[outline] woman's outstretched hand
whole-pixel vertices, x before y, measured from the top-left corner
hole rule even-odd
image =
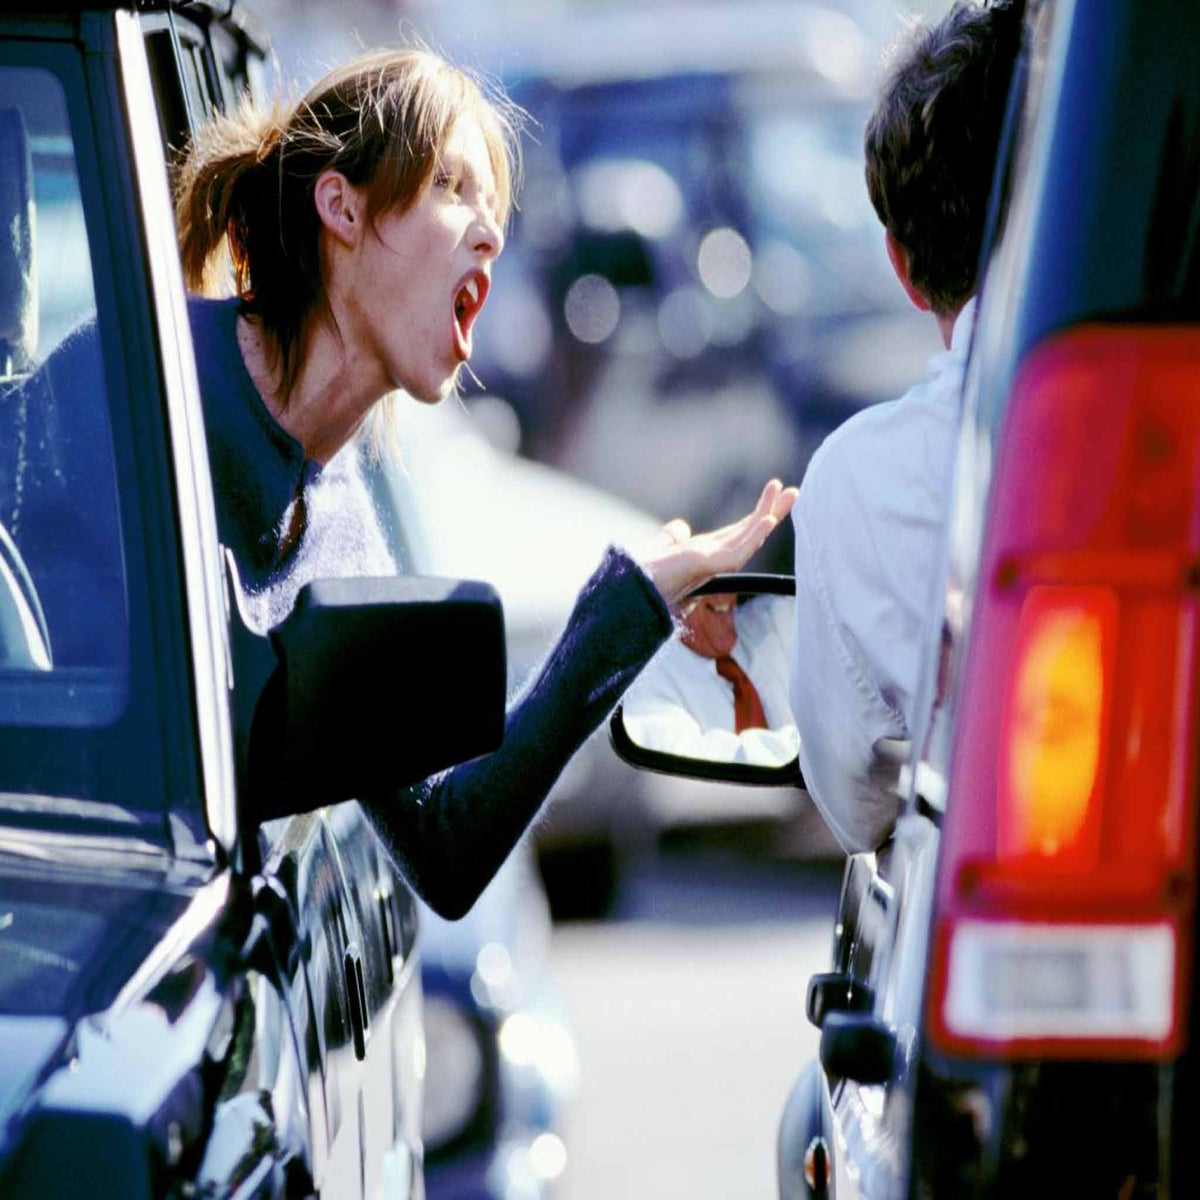
[[[738,571],[778,525],[789,513],[798,493],[796,487],[784,487],[779,480],[773,479],[765,487],[754,510],[741,519],[709,533],[693,534],[685,521],[678,519],[668,522],[661,530],[654,542],[635,555],[670,607],[674,609],[689,592],[716,574]]]

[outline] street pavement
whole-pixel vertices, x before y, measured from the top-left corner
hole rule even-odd
[[[807,977],[827,966],[841,870],[840,862],[782,863],[738,857],[726,850],[648,856],[627,874],[614,920],[556,925],[551,948],[552,968],[567,997],[578,1040],[581,1078],[568,1127],[569,1164],[561,1200],[768,1200],[775,1195],[775,1137],[784,1100],[801,1066],[817,1053],[817,1032],[803,1016]]]

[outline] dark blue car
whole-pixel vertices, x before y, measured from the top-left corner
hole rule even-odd
[[[168,187],[167,155],[206,114],[236,102],[265,51],[233,5],[126,3],[5,5],[0,16],[0,640],[0,1193],[6,1197],[422,1196],[421,1104],[424,1069],[416,903],[354,801],[319,808],[331,794],[353,796],[374,779],[411,779],[496,746],[501,732],[506,682],[502,612],[490,587],[414,579],[313,584],[269,643],[246,632],[218,542],[198,389]],[[407,668],[446,686],[455,721],[417,714],[385,730],[372,697]]]

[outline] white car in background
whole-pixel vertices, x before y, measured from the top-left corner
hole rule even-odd
[[[380,462],[374,481],[382,512],[395,514],[395,534],[407,570],[425,575],[450,576],[461,563],[471,578],[488,580],[502,596],[506,623],[510,693],[516,691],[545,655],[565,625],[578,592],[612,542],[634,549],[656,535],[660,520],[565,473],[516,455],[519,425],[505,402],[487,397],[467,407],[452,399],[432,408],[401,400],[395,414],[398,460]],[[611,901],[620,846],[638,838],[645,827],[639,797],[644,790],[642,778],[614,755],[602,728],[575,755],[558,781],[536,833],[555,907],[573,913],[603,909]],[[556,866],[569,860],[570,889],[558,889]]]

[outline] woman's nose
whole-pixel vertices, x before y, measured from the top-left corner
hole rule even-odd
[[[472,248],[477,252],[496,259],[502,251],[505,243],[503,228],[488,206],[479,206]]]

